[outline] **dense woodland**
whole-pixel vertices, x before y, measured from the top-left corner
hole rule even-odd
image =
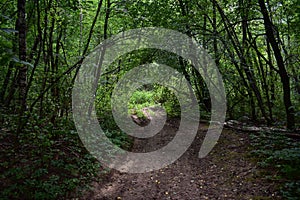
[[[293,136],[292,142],[289,137],[281,137],[273,144],[280,149],[262,150],[259,155],[265,160],[269,158],[269,162],[262,167],[267,167],[277,162],[278,175],[277,180],[283,196],[293,198],[299,196],[300,148],[297,133],[300,123],[300,0],[237,0],[115,0],[1,0],[0,5],[0,71],[0,147],[1,151],[0,164],[1,190],[0,199],[48,199],[65,198],[80,194],[91,181],[96,179],[100,169],[101,173],[106,171],[83,147],[77,134],[72,117],[72,89],[75,78],[85,57],[98,45],[107,38],[127,30],[144,27],[163,27],[184,33],[196,40],[213,58],[223,78],[227,97],[227,120],[238,120],[257,126],[275,127]],[[168,65],[182,73],[192,86],[200,106],[201,117],[209,121],[211,108],[209,92],[201,76],[188,61],[171,53],[152,49],[146,49],[121,56],[100,79],[95,103],[99,120],[114,143],[124,148],[130,148],[132,141],[116,127],[113,121],[110,102],[111,93],[118,81],[127,71],[142,64],[156,62]],[[180,110],[177,99],[171,91],[159,85],[144,86],[132,96],[128,113],[143,118],[143,107],[159,104],[164,106],[170,118],[180,116]],[[275,133],[271,131],[262,135],[275,137]],[[262,142],[257,146],[267,145]]]

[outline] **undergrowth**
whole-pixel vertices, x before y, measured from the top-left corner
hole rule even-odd
[[[299,199],[300,193],[300,141],[287,137],[284,133],[270,132],[272,133],[260,132],[260,133],[251,135],[251,143],[253,147],[252,154],[256,158],[258,158],[258,163],[261,168],[265,169],[265,174],[266,178],[271,179],[276,182],[280,184],[280,192],[284,199],[294,200]]]
[[[134,92],[130,99],[128,107],[129,109],[129,114],[133,115],[137,115],[138,117],[142,119],[146,118],[146,117],[143,111],[143,108],[147,107],[154,106],[158,105],[156,101],[155,93],[152,91],[143,91],[137,90],[139,91]]]
[[[85,148],[81,142],[71,119],[59,119],[53,124],[46,119],[42,119],[37,116],[32,116],[28,121],[21,134],[16,135],[17,121],[17,116],[1,112],[1,118],[4,119],[1,124],[0,133],[0,149],[1,153],[0,162],[0,184],[1,190],[0,195],[0,199],[63,199],[77,197],[81,195],[83,191],[89,188],[89,183],[98,179],[99,173],[107,171]],[[126,136],[117,131],[105,131],[106,135],[118,146],[130,146]]]
[[[146,118],[145,113],[144,115],[143,109],[147,107],[151,107],[160,106],[164,108],[169,117],[176,117],[180,116],[180,106],[178,101],[177,98],[172,91],[166,88],[162,87],[158,85],[155,85],[150,88],[153,90],[148,90],[142,89],[135,91],[131,97],[128,106],[129,110],[129,114],[133,114],[138,116],[140,118]]]

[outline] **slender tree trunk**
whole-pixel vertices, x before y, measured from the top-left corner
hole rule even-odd
[[[49,21],[48,10],[49,12],[53,1],[51,0],[49,0],[48,4],[45,5],[44,18],[44,32],[42,40],[42,46],[44,65],[44,78],[42,84],[42,91],[47,85],[49,68],[50,64],[50,57],[49,50],[50,43],[48,42],[47,44],[47,38]],[[40,105],[39,115],[42,116],[43,116],[44,108],[44,97],[43,95],[40,99]]]
[[[94,28],[98,19],[98,17],[100,13],[102,7],[103,1],[104,0],[100,0],[98,4],[96,13],[91,26],[89,33],[88,39],[82,54],[82,58],[85,56],[86,55],[89,48],[89,45],[91,41],[94,30]],[[72,82],[74,82],[77,75],[79,71],[80,67],[77,67],[74,77],[73,76]],[[83,60],[84,59],[81,59],[80,63],[78,64],[81,64]]]
[[[18,0],[18,22],[19,42],[19,59],[22,61],[26,61],[26,23],[25,12],[26,14],[25,8],[26,4],[26,0]],[[19,94],[21,110],[23,112],[26,108],[26,96],[27,76],[27,65],[23,64],[21,64],[19,71],[18,80],[19,90]]]
[[[283,90],[284,97],[284,101],[286,113],[287,128],[290,129],[294,129],[295,127],[295,119],[294,112],[295,114],[294,108],[292,105],[290,94],[291,92],[289,78],[288,74],[285,68],[284,61],[280,51],[279,46],[276,40],[274,33],[274,26],[271,21],[269,15],[268,11],[265,4],[264,0],[259,0],[259,5],[261,9],[261,12],[263,16],[265,29],[267,37],[273,50],[275,58],[276,59],[279,70],[279,74],[281,79]]]
[[[9,81],[11,77],[14,66],[13,62],[11,61],[9,64],[7,73],[6,74],[5,78],[3,82],[3,85],[0,92],[0,102],[1,104],[4,103],[5,95],[10,81]]]
[[[251,69],[247,64],[245,58],[243,54],[243,51],[237,35],[235,31],[232,27],[233,27],[222,9],[216,0],[212,0],[212,3],[215,4],[215,5],[219,12],[223,22],[224,22],[225,29],[231,42],[236,53],[241,61],[241,67],[245,73],[248,81],[249,82],[249,86],[253,91],[255,95],[258,102],[258,105],[260,109],[263,116],[269,122],[268,116],[266,114],[264,106],[263,108],[263,103],[261,95],[259,90],[255,81],[254,75],[252,74]],[[240,70],[237,68],[238,72]]]
[[[4,104],[4,106],[8,107],[14,95],[16,88],[17,86],[18,88],[18,83],[14,81],[16,81],[16,76],[14,76],[12,80],[13,82],[10,81],[11,77],[12,74],[14,70],[12,69],[16,68],[15,62],[14,61],[10,61],[6,75],[5,79],[4,80],[3,85],[1,89],[0,96],[0,102]],[[17,50],[18,42],[18,37],[19,37],[18,33],[15,33],[13,37],[12,44],[12,52],[15,54],[17,54],[18,48]],[[16,20],[15,24],[15,28],[16,30],[20,29],[18,27],[19,25],[18,20]],[[8,92],[8,94],[6,97],[6,93]],[[17,73],[17,71],[14,72]],[[10,83],[10,88],[9,86]]]
[[[21,62],[20,66],[17,81],[18,81],[19,93],[19,107],[20,105],[19,112],[19,122],[17,132],[18,135],[20,133],[23,127],[24,123],[24,112],[26,109],[27,105],[26,98],[27,78],[27,65]],[[26,62],[26,9],[25,11],[26,4],[26,0],[18,0],[17,6],[18,10],[18,17],[17,21],[18,25],[19,41],[19,58],[22,62]]]
[[[35,53],[36,57],[34,60],[34,65],[29,78],[28,81],[27,89],[26,94],[26,98],[28,95],[28,93],[33,81],[34,75],[36,71],[37,67],[38,64],[41,56],[42,44],[42,36],[41,23],[41,19],[40,10],[39,1],[36,1],[36,6],[37,12],[36,10],[37,21],[37,25],[38,35],[36,39],[35,43],[31,51],[31,53],[28,59],[30,63],[33,59],[33,57]],[[38,51],[37,49],[38,47]]]
[[[79,16],[80,24],[80,32],[79,47],[79,57],[81,54],[82,47],[83,41],[83,13],[82,4],[81,0],[79,0],[80,12]]]
[[[107,34],[108,30],[108,23],[110,15],[110,10],[111,12],[110,7],[111,5],[110,0],[107,0],[106,11],[104,26],[104,39],[107,39],[108,37],[108,32]]]
[[[218,51],[217,34],[217,11],[215,3],[213,3],[213,17],[212,22],[213,20],[212,24],[213,28],[213,46],[215,57],[215,62],[217,67],[219,67],[220,63],[219,53]]]

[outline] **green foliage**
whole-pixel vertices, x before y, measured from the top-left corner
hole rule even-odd
[[[144,113],[143,112],[143,108],[153,106],[158,105],[154,98],[155,96],[155,92],[153,91],[141,90],[137,90],[139,91],[134,92],[130,99],[128,107],[129,109],[129,114],[133,114],[138,116],[140,118],[144,118],[146,117]]]
[[[297,200],[299,199],[300,189],[300,181],[298,180],[294,180],[296,181],[293,181],[285,183],[281,191],[284,198],[288,200]]]
[[[154,94],[154,92],[149,91],[145,91],[137,90],[139,91],[134,92],[132,96],[131,97],[130,101],[130,105],[138,104],[155,103],[153,100]]]
[[[168,115],[168,117],[178,117],[180,114],[180,106],[178,101],[177,98],[172,91],[162,86],[158,85],[154,85],[152,89],[154,90],[139,90],[133,93],[133,95],[131,96],[129,104],[130,114],[135,114],[140,118],[145,118],[145,116],[143,112],[143,108],[147,107],[156,106],[163,106],[166,111]]]
[[[159,89],[160,97],[159,95],[158,101],[161,102],[167,113],[169,117],[176,117],[180,116],[180,106],[179,101],[178,101],[176,96],[175,95],[172,91],[164,87]]]
[[[253,147],[252,155],[259,159],[259,166],[270,171],[276,171],[277,173],[271,176],[267,173],[266,176],[273,179],[280,181],[282,183],[281,192],[283,196],[287,199],[297,199],[300,195],[300,191],[297,187],[300,183],[299,184],[300,174],[300,142],[296,140],[289,138],[282,133],[271,132],[271,133],[260,132],[260,133],[256,135],[252,134],[250,138],[251,138],[251,143]]]
[[[117,130],[110,130],[112,131],[107,130],[106,129],[105,134],[114,144],[123,149],[130,149],[130,148],[132,144],[132,140],[129,139],[127,134],[121,131]]]
[[[278,126],[285,126],[285,111],[282,84],[272,50],[265,36],[264,26],[257,2],[245,1],[243,5],[234,1],[216,1],[220,9],[210,1],[177,1],[165,0],[161,1],[127,0],[111,2],[104,1],[96,19],[95,27],[91,30],[99,1],[93,0],[38,1],[26,1],[26,26],[27,60],[19,60],[17,21],[18,16],[17,1],[1,1],[0,28],[0,107],[6,107],[0,114],[0,144],[1,158],[0,166],[1,197],[12,199],[28,198],[35,199],[44,199],[69,197],[74,189],[90,181],[98,171],[99,165],[86,151],[79,139],[71,118],[71,93],[76,69],[78,61],[106,38],[104,32],[109,37],[120,32],[141,27],[163,27],[179,31],[193,37],[197,43],[206,49],[215,60],[223,76],[227,94],[229,117],[234,118],[250,115],[260,121],[264,109],[268,118],[273,118]],[[131,69],[142,64],[155,62],[172,66],[186,77],[194,90],[202,108],[206,108],[205,117],[209,119],[210,97],[204,82],[194,69],[190,61],[183,60],[173,53],[151,49],[145,49],[120,56],[105,72],[105,76],[101,76],[95,105],[99,121],[107,136],[119,147],[130,148],[132,141],[117,127],[112,116],[110,101],[113,89],[122,76]],[[291,101],[296,114],[296,125],[300,126],[299,47],[300,38],[299,33],[299,0],[279,1],[266,1],[276,37],[291,83]],[[262,133],[258,136],[253,136],[253,144],[256,150],[251,153],[258,156],[262,167],[271,167],[279,171],[277,178],[286,180],[286,184],[283,188],[283,195],[288,198],[299,195],[299,182],[295,182],[295,177],[299,178],[299,144],[279,134]],[[177,117],[181,114],[179,102],[172,91],[159,85],[152,85],[141,88],[133,94],[128,105],[129,109],[127,114],[135,114],[141,118],[145,117],[143,108],[158,105],[163,106],[169,117]],[[32,112],[26,111],[23,117],[26,123],[23,131],[19,135],[15,134],[19,124],[17,110],[19,102],[18,77],[20,65],[27,65],[27,105]],[[107,27],[104,26],[106,14],[110,11]],[[257,89],[252,88],[256,83]]]
[[[165,109],[169,117],[178,117],[180,114],[180,106],[177,98],[172,91],[164,87],[157,84],[152,85],[148,85],[144,86],[133,93],[128,103],[128,115],[136,115],[142,119],[146,118],[145,114],[142,110],[147,107],[158,106],[163,106]],[[100,125],[106,129],[113,130],[117,129],[117,125],[115,124],[113,119],[111,115],[110,96],[106,94],[107,92],[100,87],[100,92],[98,91],[96,99],[96,106],[97,114],[100,120],[100,124],[102,120],[104,122]]]
[[[5,199],[56,199],[77,196],[82,190],[88,186],[89,182],[97,176],[100,165],[85,149],[81,144],[73,125],[70,120],[61,120],[54,125],[36,116],[29,121],[19,137],[14,134],[15,131],[14,126],[6,126],[1,129],[1,144],[5,146],[1,150],[0,176],[1,182],[1,191],[0,196]]]

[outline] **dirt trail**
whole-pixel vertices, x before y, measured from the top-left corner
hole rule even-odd
[[[210,154],[205,159],[199,159],[198,154],[201,144],[207,130],[207,125],[200,124],[197,136],[192,145],[184,155],[174,163],[160,170],[152,172],[140,174],[131,174],[123,173],[113,170],[102,179],[101,183],[94,183],[92,191],[85,196],[86,199],[110,199],[140,200],[143,199],[174,199],[178,200],[215,199],[279,199],[275,190],[274,184],[266,181],[259,174],[258,170],[247,154],[249,151],[249,140],[247,134],[224,129],[218,143]],[[165,145],[173,138],[178,128],[179,120],[168,120],[163,130],[156,136],[146,140],[135,140],[133,150],[135,152],[141,152],[152,151]]]

